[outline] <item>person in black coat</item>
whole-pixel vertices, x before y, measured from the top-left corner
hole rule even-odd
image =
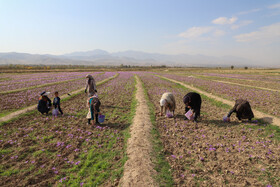
[[[37,108],[39,112],[41,112],[43,115],[44,113],[48,114],[48,112],[49,112],[52,105],[51,101],[48,97],[48,96],[50,92],[47,92],[45,91],[40,94],[41,96],[39,101],[38,104]]]
[[[248,119],[250,121],[253,117],[254,119],[254,115],[253,113],[250,105],[248,101],[243,99],[237,99],[234,106],[230,111],[227,116],[227,121],[230,121],[230,117],[233,112],[235,112],[238,119],[240,120],[244,119]]]
[[[59,98],[58,94],[59,96],[58,91],[55,92],[55,97],[53,101],[54,108],[57,109],[58,109],[61,114],[62,116],[63,114],[63,112],[60,106],[60,96]]]
[[[200,115],[201,104],[202,102],[200,94],[194,92],[190,92],[183,97],[183,101],[185,105],[185,112],[188,112],[190,109],[193,110],[194,117],[194,121],[197,121],[197,119]],[[188,117],[185,117],[185,121],[187,118]]]

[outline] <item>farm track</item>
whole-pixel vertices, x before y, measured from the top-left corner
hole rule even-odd
[[[30,106],[11,113],[1,118],[0,119],[0,123],[2,122],[6,122],[10,120],[28,112],[36,109],[37,105],[37,104]],[[114,76],[107,78],[97,83],[97,85],[99,85],[103,84],[112,79],[116,78],[119,74],[117,72]],[[84,88],[80,89],[79,89],[70,93],[70,95],[76,95],[81,93],[84,89]],[[67,94],[60,96],[61,99],[69,98],[72,97]],[[64,80],[63,82],[65,82]]]
[[[137,91],[136,92],[136,97],[138,104],[137,103],[136,113],[134,117],[133,122],[130,128],[130,132],[131,136],[128,140],[127,145],[127,151],[128,159],[124,167],[124,174],[120,182],[122,186],[157,186],[152,176],[156,173],[153,168],[153,164],[150,157],[152,149],[151,139],[150,134],[152,126],[149,114],[149,108],[146,101],[143,87],[140,78],[136,76],[137,83],[136,84]]]
[[[207,92],[190,85],[184,83],[179,81],[162,76],[158,75],[155,76],[157,76],[164,79],[168,80],[172,82],[177,83],[187,88],[202,94],[210,98],[214,99],[230,106],[234,106],[234,102],[228,100],[209,93]],[[271,123],[280,127],[280,119],[274,116],[267,114],[264,113],[254,109],[253,111],[255,115],[255,117],[260,119],[264,121],[264,122]]]
[[[235,85],[247,87],[260,89],[270,91],[280,92],[280,90],[276,89],[274,89],[262,87],[247,85],[233,82],[225,81],[218,80],[212,79],[207,79],[206,77],[206,80],[209,80],[222,83]],[[199,79],[201,79],[201,77],[195,76],[193,76]]]

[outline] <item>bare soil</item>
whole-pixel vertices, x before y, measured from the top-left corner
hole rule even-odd
[[[123,178],[121,180],[121,186],[157,186],[152,176],[156,173],[153,168],[153,164],[150,156],[152,149],[150,133],[151,131],[152,125],[149,114],[149,109],[145,98],[144,91],[140,80],[137,76],[137,82],[136,89],[137,87],[136,98],[138,102],[135,116],[132,124],[130,128],[130,132],[131,136],[127,144],[127,154],[129,158],[125,165]]]

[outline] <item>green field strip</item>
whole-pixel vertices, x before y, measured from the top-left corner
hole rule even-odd
[[[69,80],[56,82],[50,83],[39,85],[29,87],[17,89],[13,90],[5,91],[0,92],[0,94],[9,94],[18,92],[23,91],[24,91],[36,88],[40,88],[48,86],[50,86],[58,84],[70,82],[83,79],[85,78],[78,78],[76,79],[71,79]],[[98,75],[105,74],[103,73],[98,73],[100,74],[96,74]]]
[[[235,103],[226,99],[221,98],[221,97],[211,94],[207,92],[195,87],[184,83],[173,79],[167,78],[163,76],[158,75],[154,75],[161,78],[172,82],[177,83],[187,88],[197,92],[201,94],[205,95],[205,96],[223,103],[232,107]],[[254,109],[253,111],[256,117],[256,118],[260,118],[263,121],[267,123],[272,123],[277,126],[280,126],[280,119],[276,117],[262,112],[258,110]]]
[[[114,183],[117,178],[121,178],[123,175],[124,165],[128,158],[126,153],[127,145],[127,141],[130,136],[129,126],[130,126],[136,113],[137,100],[136,99],[136,80],[134,76],[134,88],[132,96],[132,100],[129,107],[131,112],[127,113],[122,113],[119,108],[115,108],[110,114],[105,112],[105,116],[110,116],[112,119],[116,116],[121,116],[118,120],[128,122],[121,133],[124,138],[124,145],[123,149],[124,153],[124,157],[120,160],[119,159],[118,168],[112,167],[110,161],[120,154],[118,151],[116,153],[112,148],[117,140],[116,138],[105,144],[104,144],[109,150],[100,152],[94,145],[90,148],[87,155],[83,154],[80,156],[81,160],[81,164],[79,167],[75,166],[66,170],[65,170],[68,181],[59,184],[56,186],[80,186],[81,180],[85,181],[85,186],[101,186],[105,185],[109,182]],[[114,134],[107,134],[110,136]]]
[[[29,106],[18,110],[7,114],[6,116],[0,118],[0,127],[3,123],[8,122],[14,118],[20,117],[21,116],[28,112],[36,109],[37,105],[36,103],[35,105]],[[67,94],[61,96],[61,100],[64,101],[65,101],[73,97],[82,93],[83,93],[84,89],[84,88],[77,90],[70,93],[71,96],[70,96]],[[97,83],[97,87],[98,86],[107,82],[115,78],[120,74],[118,73],[117,72],[114,76],[107,78]]]

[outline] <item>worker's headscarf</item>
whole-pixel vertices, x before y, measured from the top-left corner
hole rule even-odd
[[[186,95],[183,99],[183,101],[185,104],[189,104],[191,101],[191,100],[190,96]]]
[[[160,106],[165,106],[166,102],[166,99],[161,99],[160,102]]]
[[[88,74],[87,76],[86,74],[86,78],[93,79],[92,75]]]

